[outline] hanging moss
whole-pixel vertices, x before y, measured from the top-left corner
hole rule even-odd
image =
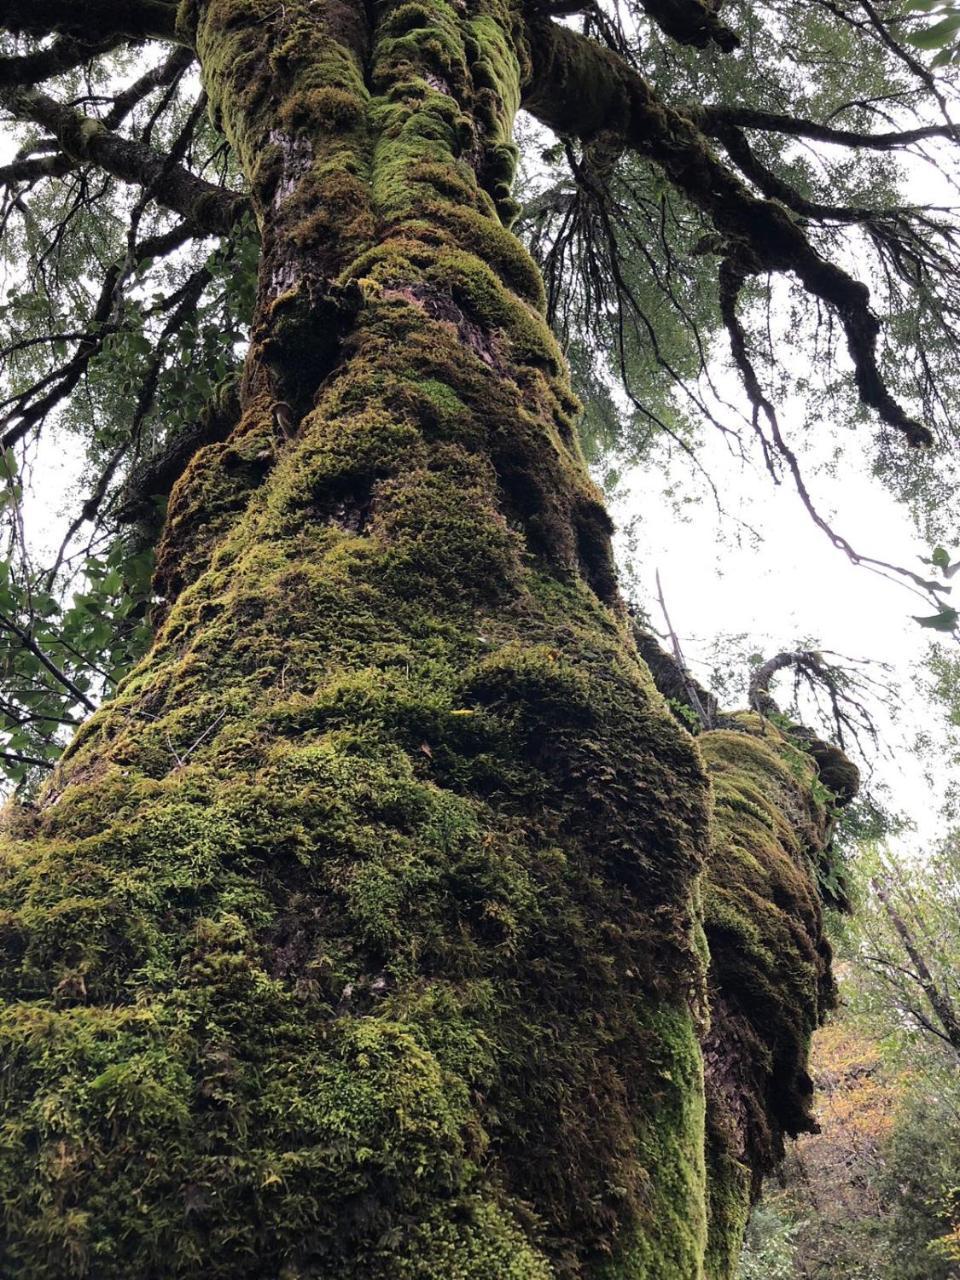
[[[763,1178],[783,1156],[783,1138],[811,1129],[812,1082],[807,1070],[810,1037],[835,999],[828,942],[824,934],[818,877],[828,858],[835,795],[820,782],[820,759],[832,780],[849,784],[840,800],[849,800],[856,770],[838,750],[817,742],[812,753],[791,742],[784,732],[752,713],[733,718],[731,728],[702,734],[698,739],[714,789],[714,839],[704,889],[704,922],[710,953],[711,1026],[704,1043],[709,1123],[710,1237],[706,1274],[709,1280],[728,1280],[734,1276],[748,1210]]]

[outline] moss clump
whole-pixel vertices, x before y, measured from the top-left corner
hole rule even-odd
[[[704,924],[709,945],[711,1025],[704,1042],[710,1136],[708,1152],[711,1192],[711,1224],[707,1274],[710,1280],[728,1280],[734,1274],[747,1212],[764,1176],[783,1155],[783,1137],[811,1129],[812,1082],[806,1068],[810,1037],[834,999],[829,947],[823,928],[817,870],[828,857],[833,798],[819,780],[818,760],[769,722],[751,714],[738,717],[729,729],[702,734],[698,739],[714,788],[714,839],[704,887]],[[820,743],[820,755],[840,771],[844,756]]]

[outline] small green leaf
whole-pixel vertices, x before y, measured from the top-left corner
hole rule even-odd
[[[955,628],[960,617],[960,611],[952,607],[945,607],[937,614],[924,617],[913,615],[913,619],[922,627],[942,632],[952,632]]]
[[[949,567],[950,561],[949,553],[942,547],[937,546],[934,550],[930,562],[934,566],[943,570]]]
[[[953,14],[928,28],[911,34],[907,37],[908,41],[916,47],[927,50],[938,49],[948,42],[951,36],[960,29],[960,14]]]

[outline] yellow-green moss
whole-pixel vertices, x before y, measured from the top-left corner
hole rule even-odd
[[[730,1134],[724,1129],[725,1116],[722,1096],[716,1093],[708,1104],[707,1168],[708,1200],[708,1229],[707,1248],[704,1263],[704,1280],[731,1280],[736,1275],[750,1208],[752,1176],[751,1170],[732,1153],[734,1143]]]

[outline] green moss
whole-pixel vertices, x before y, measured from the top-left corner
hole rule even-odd
[[[750,713],[734,719],[733,728],[701,734],[698,739],[714,788],[714,840],[704,885],[704,924],[710,952],[711,1025],[704,1040],[709,1122],[710,1235],[706,1269],[709,1280],[729,1280],[735,1273],[746,1217],[763,1177],[783,1155],[783,1138],[811,1128],[812,1084],[806,1068],[810,1037],[834,999],[829,945],[824,935],[817,869],[828,853],[832,814],[830,793],[819,783],[818,763],[774,725]]]
[[[512,160],[509,132],[521,78],[509,11],[491,4],[469,18],[441,1],[384,6],[371,33],[359,8],[211,0],[196,32],[205,85],[252,184],[266,248],[241,423],[227,442],[199,455],[175,491],[159,564],[171,605],[152,652],[77,737],[35,813],[9,824],[0,892],[5,1080],[0,1188],[5,1207],[7,1272],[33,1280],[131,1277],[532,1280],[595,1276],[687,1280],[698,1274],[706,1234],[703,1089],[697,1040],[705,984],[697,883],[708,846],[709,794],[700,756],[665,708],[633,650],[614,591],[607,524],[566,423],[575,409],[558,350],[541,317],[534,269],[500,223]],[[325,307],[350,295],[340,332],[324,334]]]
[[[685,1010],[658,1014],[655,1030],[662,1049],[655,1080],[648,1081],[638,1105],[649,1112],[651,1121],[641,1150],[647,1173],[643,1206],[633,1235],[613,1250],[614,1258],[589,1272],[600,1280],[700,1280],[706,1241],[706,1178],[704,1164],[704,1106],[701,1059],[695,1034]]]
[[[709,1191],[708,1208],[708,1244],[704,1265],[704,1280],[729,1280],[736,1275],[750,1208],[752,1175],[750,1169],[733,1155],[735,1140],[723,1127],[723,1098],[716,1094],[708,1107],[707,1178]]]
[[[250,401],[229,442],[204,446],[199,449],[171,493],[164,530],[157,552],[155,583],[160,597],[171,600],[206,567],[211,551],[271,468],[276,457],[278,430],[269,400],[264,397]]]

